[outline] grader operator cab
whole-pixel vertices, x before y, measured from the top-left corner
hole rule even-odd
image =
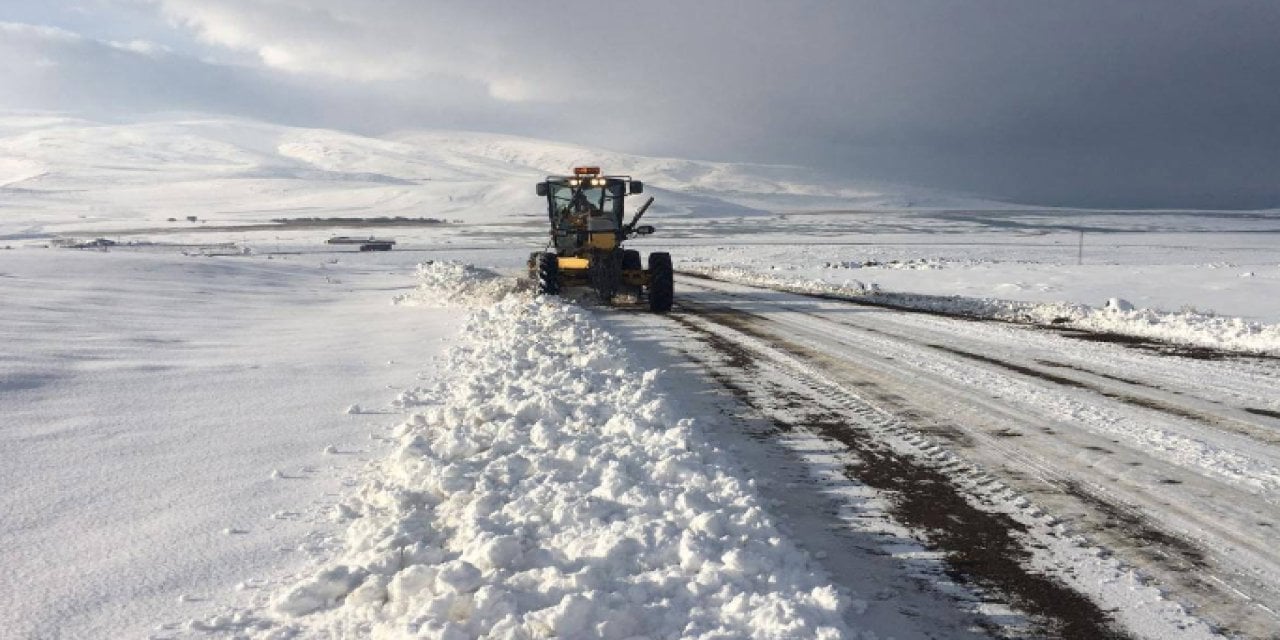
[[[550,227],[550,240],[545,251],[532,253],[528,263],[529,275],[540,293],[555,295],[570,287],[588,287],[604,304],[615,304],[627,300],[637,302],[646,301],[651,312],[665,312],[671,309],[673,301],[673,269],[669,252],[651,252],[648,257],[648,269],[643,268],[639,251],[622,248],[623,241],[633,236],[653,234],[653,226],[637,224],[653,201],[651,197],[638,209],[630,222],[625,222],[625,197],[643,193],[643,184],[626,176],[603,176],[598,167],[576,167],[571,176],[550,176],[536,185],[537,196],[546,197]]]

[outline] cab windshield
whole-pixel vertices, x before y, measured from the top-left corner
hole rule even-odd
[[[580,188],[571,187],[567,182],[549,182],[549,194],[553,215],[563,215],[574,211],[585,204],[604,215],[619,221],[623,215],[622,204],[624,193],[624,183],[619,180],[611,180],[604,187],[584,186]]]

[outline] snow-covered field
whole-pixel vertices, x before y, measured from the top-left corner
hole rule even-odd
[[[380,139],[233,120],[186,117],[123,126],[28,114],[0,117],[0,442],[3,521],[0,525],[0,637],[172,637],[185,635],[507,637],[856,637],[866,619],[900,601],[858,597],[778,514],[798,515],[760,495],[733,448],[690,411],[705,405],[657,383],[638,362],[645,347],[619,340],[598,313],[509,293],[512,276],[545,237],[533,182],[585,162],[646,181],[659,234],[635,244],[642,249],[670,248],[680,269],[738,281],[1021,318],[1227,349],[1280,353],[1280,213],[1038,211],[918,190],[848,184],[798,169],[646,158],[488,134],[412,131]],[[395,217],[447,220],[382,227],[336,221],[317,226],[260,226],[280,218]],[[323,244],[330,235],[394,236],[396,249],[381,255]],[[104,251],[50,248],[60,237],[121,243]],[[975,632],[954,619],[947,636]],[[493,275],[442,260],[482,265]]]
[[[325,506],[336,501],[364,459],[381,456],[382,412],[455,330],[458,319],[449,312],[393,307],[394,289],[413,285],[408,265],[333,264],[316,260],[186,257],[177,252],[149,253],[11,250],[0,255],[0,449],[3,572],[0,577],[0,635],[6,638],[139,637],[176,618],[195,616],[261,588],[322,552],[331,533]]]
[[[657,242],[688,247],[676,256],[680,267],[740,280],[848,294],[862,291],[963,297],[960,307],[976,299],[994,315],[1070,320],[1079,327],[1238,349],[1273,351],[1280,348],[1280,295],[1279,212],[1113,212],[1031,209],[902,187],[857,185],[793,167],[715,163],[633,156],[508,136],[449,132],[406,132],[382,139],[243,121],[192,117],[125,125],[110,125],[51,116],[13,115],[0,118],[0,242],[47,241],[60,236],[198,243],[245,239],[251,225],[309,218],[425,218],[455,222],[417,235],[450,244],[493,244],[498,231],[536,240],[543,220],[529,186],[541,176],[587,162],[645,179],[658,201],[650,218],[667,226]],[[279,243],[315,242],[316,229],[293,225],[268,229]],[[377,231],[331,225],[334,234]]]

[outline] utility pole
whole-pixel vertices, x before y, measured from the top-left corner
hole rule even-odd
[[[1079,229],[1079,234],[1078,251],[1077,258],[1077,265],[1082,265],[1083,257],[1084,237],[1085,233],[1083,229]]]

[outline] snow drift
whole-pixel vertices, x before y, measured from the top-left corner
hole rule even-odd
[[[252,627],[266,634],[345,637],[514,638],[842,638],[844,599],[800,550],[782,535],[761,506],[752,482],[739,476],[728,456],[707,444],[694,421],[680,417],[655,386],[661,372],[634,370],[623,346],[586,313],[556,299],[510,296],[474,312],[462,333],[465,338],[436,369],[447,373],[435,387],[404,393],[398,402],[414,414],[398,428],[399,447],[338,510],[350,521],[344,552],[327,566],[285,592]],[[470,280],[467,267],[429,264],[422,271],[425,285],[457,293],[446,272]]]

